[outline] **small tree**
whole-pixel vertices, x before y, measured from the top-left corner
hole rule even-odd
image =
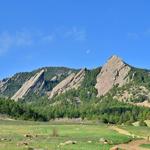
[[[53,128],[52,133],[53,138],[54,137],[58,137],[59,135],[58,134],[58,130],[55,128]]]

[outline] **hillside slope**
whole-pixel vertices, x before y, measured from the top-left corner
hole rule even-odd
[[[2,79],[4,80],[0,81],[0,95],[4,97],[12,97],[12,99],[15,99],[22,98],[29,93],[35,93],[39,95],[41,95],[46,92],[52,90],[54,86],[60,82],[70,74],[77,71],[76,69],[72,69],[63,67],[44,67],[46,68],[41,68],[37,70],[31,71],[33,72],[28,72],[18,73],[13,76],[10,78]],[[36,79],[33,78],[37,75],[40,74],[38,78],[37,78],[38,84],[34,85],[36,82],[37,84]],[[40,86],[42,81],[43,85],[41,88]],[[21,93],[23,94],[18,94]],[[45,71],[42,71],[43,70]],[[33,80],[33,83],[32,82]],[[32,90],[29,90],[30,89]]]
[[[79,70],[62,67],[47,67],[36,70],[31,72],[21,73],[17,73],[11,78],[0,81],[0,95],[6,97],[10,97],[15,100],[24,99],[31,102],[39,99],[39,100],[43,97],[50,99],[51,103],[58,101],[65,101],[68,99],[68,101],[77,102],[82,103],[82,101],[88,101],[96,98],[97,97],[106,97],[110,96],[114,99],[132,104],[150,107],[150,74],[149,70],[135,68],[129,65],[120,58],[114,55],[101,67],[92,70],[84,69]],[[66,96],[67,94],[70,98],[67,98]],[[64,100],[62,97],[66,97]]]
[[[17,117],[17,115],[14,111],[18,105],[22,108],[22,104],[26,105],[25,110],[21,108],[21,112],[23,110],[28,112],[28,106],[34,114],[39,114],[46,120],[65,117],[72,118],[77,118],[98,119],[105,123],[116,123],[120,124],[125,123],[130,124],[136,121],[144,122],[142,120],[148,120],[150,115],[150,71],[143,69],[138,69],[131,66],[126,63],[120,58],[116,56],[112,56],[106,63],[106,64],[101,67],[89,70],[87,69],[80,69],[80,70],[61,67],[49,67],[41,68],[32,72],[24,73],[18,73],[11,78],[2,80],[0,83],[0,93],[2,97],[9,98],[5,105],[5,98],[2,102],[3,105],[0,109],[0,113],[9,115]],[[13,103],[13,109],[8,106],[12,106],[12,102],[8,102],[14,100],[18,102]],[[28,116],[27,118],[32,118],[32,116]],[[138,107],[140,106],[146,106],[144,107]]]

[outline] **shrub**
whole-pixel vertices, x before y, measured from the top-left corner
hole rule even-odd
[[[52,133],[53,138],[54,137],[58,137],[59,135],[58,134],[58,130],[55,128],[53,128]]]
[[[142,120],[139,121],[139,126],[147,126],[147,124]]]

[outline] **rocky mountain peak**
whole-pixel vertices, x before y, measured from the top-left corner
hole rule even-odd
[[[120,64],[125,64],[125,63],[120,57],[116,55],[112,55],[108,60],[106,64],[104,65],[112,65],[112,64],[116,65],[117,63]]]
[[[97,82],[95,87],[98,91],[98,96],[100,96],[104,95],[108,92],[116,85],[120,86],[124,85],[127,81],[127,77],[129,72],[131,69],[122,59],[115,55],[113,55],[102,68],[100,72],[97,77]]]

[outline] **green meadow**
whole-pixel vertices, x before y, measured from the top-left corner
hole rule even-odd
[[[150,144],[145,144],[141,145],[141,147],[145,148],[150,149]]]
[[[0,121],[0,150],[28,150],[32,149],[53,150],[108,150],[115,145],[121,143],[125,143],[130,141],[131,137],[120,134],[115,131],[111,130],[107,125],[101,124],[96,125],[90,124],[89,125],[83,124],[63,124],[65,123],[60,124],[46,123],[35,122],[15,121]],[[67,141],[76,141],[76,143],[74,144],[69,144],[61,146],[60,143],[64,143]],[[100,139],[104,139],[108,141],[105,144],[100,142]],[[25,135],[26,135],[31,135],[32,137],[33,138],[25,137]],[[27,143],[27,145],[21,144],[23,143]]]
[[[132,134],[137,135],[143,137],[148,137],[149,136],[150,138],[150,128],[149,127],[145,127],[144,125],[144,127],[140,126],[121,126],[119,127],[128,131]]]

